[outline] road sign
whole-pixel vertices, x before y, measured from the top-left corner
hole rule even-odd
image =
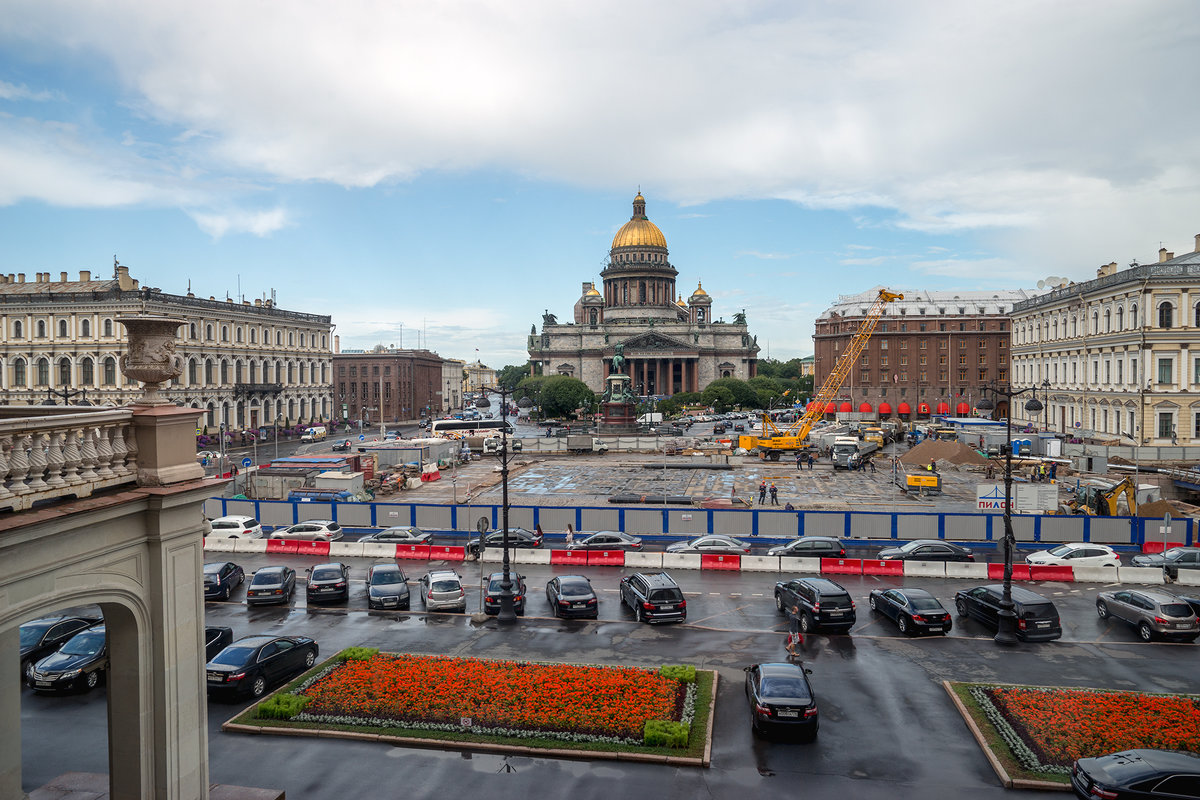
[[[358,436],[359,441],[363,441],[365,440],[365,436],[364,434],[360,434],[359,438]]]
[[[477,520],[476,527],[477,531],[481,534],[486,533],[490,526],[490,520],[486,517],[481,517]]]
[[[254,463],[250,457],[244,457],[241,462],[242,467],[249,467]]]

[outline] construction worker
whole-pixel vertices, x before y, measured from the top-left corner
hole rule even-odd
[[[772,482],[770,486],[771,505],[778,505],[777,489],[776,485]]]
[[[765,480],[760,483],[759,490],[759,505],[765,504],[766,499],[767,487]]]

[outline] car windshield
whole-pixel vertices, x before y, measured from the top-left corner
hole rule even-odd
[[[1026,606],[1021,616],[1026,619],[1053,619],[1056,615],[1050,605],[1030,605]]]
[[[224,565],[216,564],[207,564],[203,566],[203,571],[206,577],[218,575]]]
[[[68,655],[80,655],[89,656],[97,654],[103,648],[106,634],[102,631],[88,631],[77,635],[70,640],[62,647],[61,652]]]
[[[1179,559],[1188,552],[1187,548],[1172,548],[1163,553],[1163,559],[1170,561],[1174,561]]]
[[[337,580],[342,577],[340,570],[336,568],[325,568],[323,569],[315,569],[312,575],[313,580],[324,581]]]
[[[243,526],[239,522],[228,520],[218,520],[211,523],[211,527],[214,529],[239,529]]]
[[[24,625],[20,627],[20,646],[23,648],[32,646],[40,642],[43,636],[50,626],[50,624],[42,624],[38,625]]]
[[[564,582],[560,584],[560,593],[565,597],[575,597],[588,596],[593,593],[589,584],[581,582]]]
[[[942,606],[936,598],[928,597],[913,597],[909,599],[914,610],[923,611],[933,611],[942,610]]]
[[[458,591],[460,588],[459,581],[448,579],[436,580],[431,583],[431,591],[436,592],[451,592]]]
[[[917,548],[927,543],[919,540],[917,541],[910,542],[900,547],[899,550],[906,553],[912,552],[912,551]]]
[[[402,582],[401,571],[394,569],[388,569],[384,570],[377,570],[371,574],[371,585],[382,585],[393,584]]]
[[[1161,611],[1164,615],[1174,617],[1190,617],[1195,615],[1189,605],[1181,603],[1169,603],[1160,606]]]
[[[648,599],[652,602],[667,603],[677,603],[683,600],[681,591],[676,588],[671,588],[667,589],[659,589],[651,592]]]
[[[282,580],[282,573],[273,571],[271,572],[260,572],[255,574],[250,585],[278,585]]]
[[[771,676],[763,678],[760,689],[760,695],[764,697],[798,699],[809,700],[811,695],[805,682],[797,677],[784,677]]]
[[[1066,545],[1064,545],[1048,550],[1047,553],[1052,556],[1061,557],[1065,556],[1073,552],[1074,548]]]
[[[251,658],[255,650],[255,647],[231,645],[220,652],[210,663],[229,666],[240,666],[246,664]]]

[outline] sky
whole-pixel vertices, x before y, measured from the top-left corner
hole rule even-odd
[[[536,0],[481,2],[76,2],[5,0],[0,18],[0,272],[111,274],[114,255],[144,285],[203,296],[271,297],[284,309],[331,315],[343,348],[418,346],[496,367],[526,362],[526,336],[547,310],[568,321],[584,281],[595,281],[640,188],[651,220],[663,229],[685,298],[701,280],[720,319],[744,309],[765,357],[785,359],[812,354],[813,320],[840,297],[879,287],[934,290],[1033,289],[1048,277],[1087,281],[1103,263],[1155,262],[1160,246],[1182,255],[1200,230],[1199,19],[1190,0],[747,2],[701,0],[583,3]]]

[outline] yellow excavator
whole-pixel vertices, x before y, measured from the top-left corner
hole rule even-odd
[[[786,428],[781,428],[772,421],[768,413],[763,413],[761,433],[739,436],[738,445],[746,451],[759,454],[761,458],[778,461],[783,453],[796,453],[807,449],[806,440],[813,425],[820,420],[827,407],[834,399],[871,336],[888,303],[904,298],[902,294],[881,289],[846,349],[842,354],[801,417]]]
[[[1060,513],[1077,514],[1093,516],[1133,516],[1137,514],[1136,488],[1131,478],[1127,477],[1114,484],[1101,481],[1090,481],[1081,483],[1077,489],[1075,495],[1063,504]]]

